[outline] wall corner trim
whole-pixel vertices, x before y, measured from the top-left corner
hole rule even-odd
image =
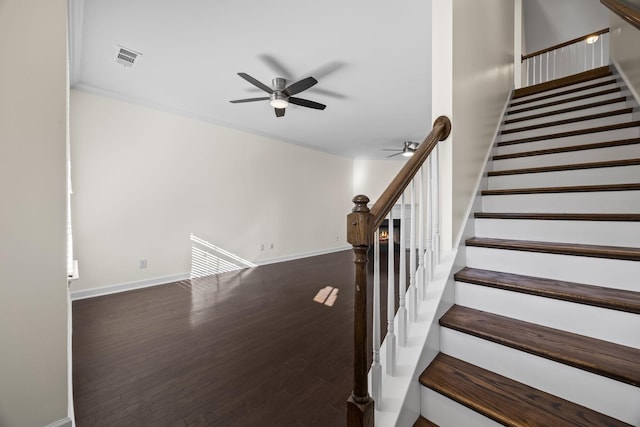
[[[62,418],[64,419],[59,420],[47,425],[46,427],[73,427],[73,420],[68,417]]]

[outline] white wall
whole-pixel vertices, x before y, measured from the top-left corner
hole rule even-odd
[[[454,246],[466,220],[480,176],[488,150],[493,141],[503,108],[513,87],[514,27],[514,0],[486,0],[481,2],[466,0],[454,0],[453,5],[453,102],[452,163],[453,167],[452,182],[452,235]]]
[[[200,121],[84,92],[71,91],[72,180],[74,191],[72,201],[75,253],[79,261],[80,279],[72,284],[72,291],[165,277],[190,272],[190,233],[251,261],[290,256],[346,246],[346,216],[351,208],[352,188],[352,160],[316,151]],[[139,269],[140,259],[148,259],[148,269]]]
[[[0,191],[2,197],[0,219],[0,427],[41,427],[65,418],[68,414],[67,383],[67,309],[68,299],[65,258],[66,248],[65,218],[66,214],[66,98],[67,94],[66,57],[66,15],[67,5],[65,0],[3,0],[0,4],[0,50],[4,57],[0,72]]]
[[[598,0],[524,0],[523,5],[525,40],[525,55],[608,27],[609,24],[607,10]]]
[[[368,196],[371,201],[369,208],[375,202],[397,174],[402,167],[407,162],[400,160],[367,160],[357,159],[353,161],[353,196],[361,194]]]
[[[613,63],[615,63],[621,73],[625,75],[625,80],[632,90],[637,101],[640,102],[640,51],[638,47],[640,44],[640,29],[636,28],[613,13],[610,13],[610,27],[611,31],[610,44],[610,56]],[[636,7],[640,10],[640,4]]]

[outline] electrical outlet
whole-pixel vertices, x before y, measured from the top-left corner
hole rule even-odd
[[[146,269],[147,267],[147,259],[141,259],[139,263],[139,268],[142,269]]]

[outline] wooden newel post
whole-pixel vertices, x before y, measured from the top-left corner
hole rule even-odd
[[[347,241],[353,245],[355,269],[354,352],[354,366],[353,391],[347,402],[348,427],[374,427],[374,402],[368,392],[367,365],[367,253],[371,244],[372,234],[371,226],[372,222],[372,216],[368,207],[369,197],[362,195],[353,197],[354,208],[347,218]]]

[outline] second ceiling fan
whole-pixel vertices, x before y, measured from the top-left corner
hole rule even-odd
[[[289,103],[313,109],[324,110],[326,105],[309,100],[292,96],[308,89],[319,82],[313,77],[308,77],[291,84],[287,86],[287,80],[283,78],[277,77],[272,80],[272,88],[249,75],[241,72],[238,75],[253,85],[269,94],[270,95],[265,97],[249,98],[229,101],[232,103],[240,103],[269,100],[271,106],[274,107],[276,117],[283,117],[285,114],[285,110]]]

